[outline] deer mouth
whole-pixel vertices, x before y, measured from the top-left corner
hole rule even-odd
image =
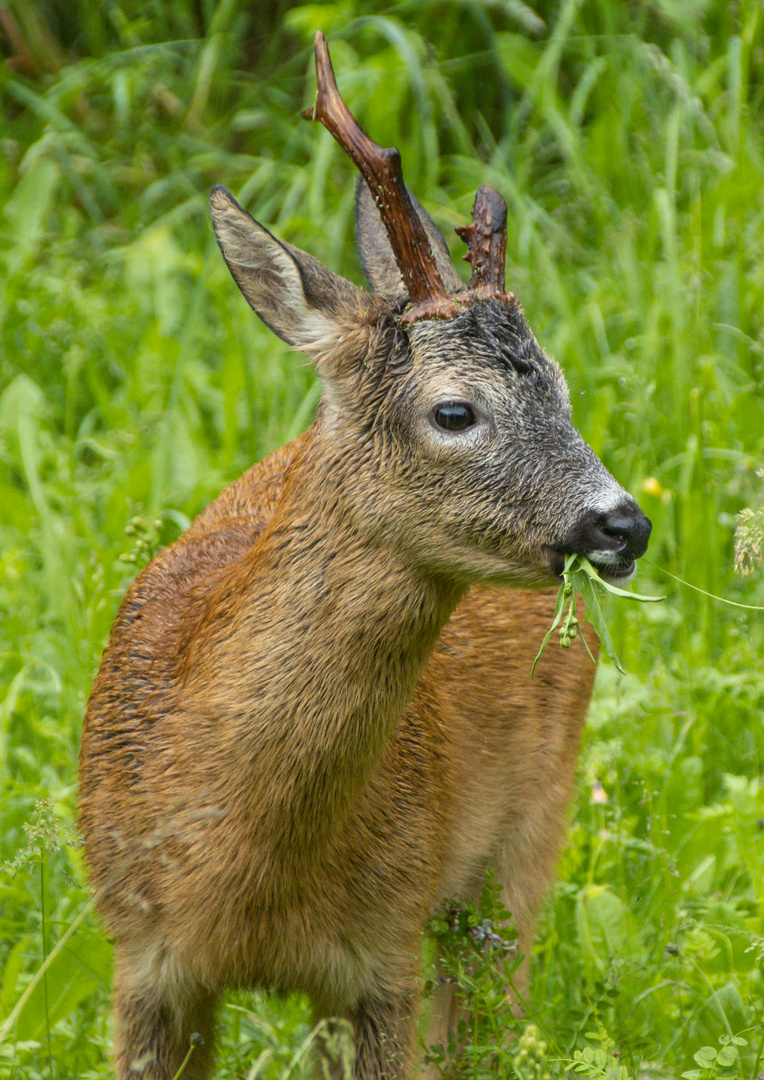
[[[636,560],[633,560],[615,563],[603,563],[594,558],[587,556],[591,564],[601,578],[606,581],[612,583],[626,583],[635,575],[636,569]]]
[[[614,584],[626,584],[636,573],[636,559],[624,560],[613,554],[605,552],[592,552],[590,553],[583,553],[597,573],[604,581]],[[564,568],[566,555],[571,553],[552,550],[551,569],[557,578],[561,578]]]
[[[606,583],[623,584],[631,579],[635,572],[636,560],[644,554],[647,548],[652,525],[630,496],[625,496],[618,504],[604,511],[595,508],[584,513],[560,544],[550,548],[553,553],[553,568],[558,576],[563,572],[565,557],[572,552],[585,556],[599,575]]]

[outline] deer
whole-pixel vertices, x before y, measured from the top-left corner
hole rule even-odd
[[[505,291],[507,205],[492,187],[478,189],[472,223],[457,231],[470,248],[471,280],[465,288],[438,229],[404,184],[399,151],[378,146],[359,126],[339,94],[325,38],[316,34],[317,91],[306,117],[322,122],[359,168],[356,215],[360,257],[372,291],[354,285],[263,227],[220,185],[209,196],[215,237],[234,280],[252,309],[280,338],[312,359],[323,383],[323,397],[310,430],[243,473],[137,576],[121,604],[86,710],[80,765],[80,822],[97,909],[115,945],[115,1067],[118,1080],[171,1080],[188,1054],[184,1080],[203,1080],[212,1073],[216,1004],[228,988],[307,992],[318,1018],[342,1017],[352,1028],[354,1080],[406,1080],[414,1075],[422,932],[429,917],[450,902],[474,899],[492,865],[527,952],[564,828],[579,741],[596,670],[581,647],[546,652],[531,683],[531,660],[550,621],[565,556],[582,553],[610,580],[627,581],[647,546],[651,523],[573,427],[565,376],[537,343],[513,294]],[[435,1025],[452,1023],[458,1007],[446,986],[434,1006]],[[327,1062],[328,1075],[342,1076],[341,1062]]]

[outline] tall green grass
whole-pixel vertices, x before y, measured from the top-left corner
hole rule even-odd
[[[735,514],[763,498],[755,470],[764,463],[764,10],[755,0],[602,0],[364,3],[246,5],[240,0],[91,4],[14,0],[3,9],[5,63],[0,68],[0,856],[11,864],[0,873],[0,1014],[16,1013],[0,1049],[0,1077],[107,1077],[109,945],[88,916],[40,975],[43,962],[87,901],[82,860],[74,831],[76,758],[83,705],[120,597],[150,547],[170,542],[227,481],[308,423],[317,399],[313,374],[250,315],[231,283],[207,225],[206,192],[221,180],[270,228],[360,283],[352,236],[353,168],[325,132],[296,118],[314,92],[310,42],[316,27],[328,32],[342,94],[378,142],[401,147],[407,181],[446,233],[467,220],[477,184],[489,180],[505,194],[510,207],[508,278],[540,340],[566,369],[579,429],[655,522],[650,559],[700,587],[747,603],[764,604],[762,573],[736,579],[731,563]],[[570,835],[537,942],[528,1019],[544,1033],[543,1071],[559,1077],[577,1053],[581,1070],[626,1068],[628,1076],[673,1076],[695,1067],[695,1052],[742,1034],[741,1062],[703,1074],[755,1076],[761,1067],[764,846],[762,616],[718,605],[644,566],[640,585],[669,594],[666,604],[636,611],[610,605],[615,642],[628,677],[603,664],[590,717]],[[305,1003],[236,997],[225,1008],[220,1076],[301,1077],[311,1021]],[[517,1042],[501,1066],[531,1079]]]

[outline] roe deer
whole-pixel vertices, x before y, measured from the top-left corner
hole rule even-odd
[[[243,475],[138,576],[123,601],[90,698],[81,752],[81,822],[98,909],[115,942],[116,1069],[119,1079],[172,1080],[196,1031],[205,1042],[190,1058],[183,1080],[200,1080],[211,1072],[215,1002],[227,987],[307,991],[319,1016],[344,1016],[353,1024],[355,1080],[400,1080],[412,1076],[420,937],[428,916],[447,900],[470,900],[493,862],[527,950],[534,914],[552,871],[594,670],[582,648],[547,651],[531,684],[529,667],[554,607],[553,583],[568,552],[584,553],[611,577],[627,578],[646,547],[651,524],[572,427],[565,378],[536,343],[513,296],[504,292],[506,207],[493,188],[477,192],[473,224],[460,232],[469,242],[472,279],[466,290],[451,264],[443,237],[404,186],[397,151],[380,149],[361,131],[339,96],[323,36],[316,36],[317,100],[309,115],[325,124],[360,168],[356,227],[363,264],[374,293],[365,292],[264,230],[219,186],[210,195],[215,234],[232,275],[251,307],[281,338],[311,356],[325,385],[322,402],[311,430]]]

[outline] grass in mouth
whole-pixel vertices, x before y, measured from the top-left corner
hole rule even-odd
[[[586,608],[586,616],[594,628],[607,655],[621,673],[626,674],[616,654],[602,611],[597,586],[614,595],[644,603],[662,602],[666,596],[649,596],[624,590],[604,580],[585,556],[578,554],[571,554],[566,557],[552,623],[533,662],[530,676],[535,677],[535,669],[555,630],[559,627],[560,646],[567,649],[579,635],[593,663],[596,661],[583,635],[576,613],[577,593],[582,595]],[[649,560],[644,561],[686,587],[725,605],[748,610],[764,611],[764,606],[743,604],[709,592],[673,574]],[[754,517],[753,511],[747,511],[750,516]]]
[[[659,602],[665,600],[664,596],[646,596],[621,589],[604,580],[585,556],[578,554],[566,556],[552,624],[545,636],[531,669],[531,677],[535,677],[535,669],[555,630],[559,627],[560,645],[567,649],[579,635],[593,662],[596,661],[583,635],[576,613],[577,595],[581,594],[586,607],[586,616],[594,628],[606,653],[618,670],[625,673],[615,651],[602,611],[597,586],[614,595],[641,602]]]

